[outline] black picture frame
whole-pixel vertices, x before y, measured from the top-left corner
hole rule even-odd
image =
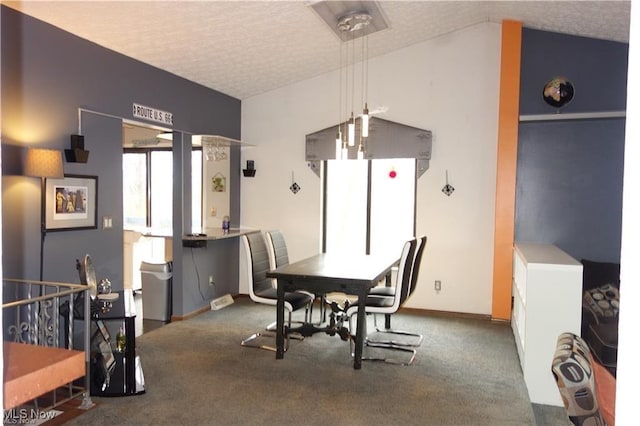
[[[96,320],[96,323],[97,327],[105,341],[110,342],[110,335],[103,321],[101,320]]]
[[[115,364],[115,358],[113,352],[109,343],[103,340],[98,343],[98,349],[101,354],[104,368],[106,372],[110,372]]]
[[[45,226],[47,231],[59,231],[93,229],[97,229],[98,189],[98,176],[66,174],[63,178],[45,178]]]

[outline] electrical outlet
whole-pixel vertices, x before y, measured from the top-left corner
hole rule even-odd
[[[214,286],[215,284],[214,279],[212,275],[210,275],[209,278],[209,284],[210,286]]]
[[[442,284],[440,280],[435,280],[434,284],[434,288],[436,292],[440,292],[442,287]]]

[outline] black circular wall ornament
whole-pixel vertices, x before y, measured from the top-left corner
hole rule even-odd
[[[573,99],[574,93],[574,86],[570,81],[563,77],[554,77],[545,84],[543,91],[543,98],[546,103],[555,108],[560,108],[565,106]]]

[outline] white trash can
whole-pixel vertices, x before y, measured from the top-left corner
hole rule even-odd
[[[142,261],[140,267],[142,291],[142,301],[143,319],[158,320],[166,322],[170,322],[172,311],[172,262],[153,263]]]

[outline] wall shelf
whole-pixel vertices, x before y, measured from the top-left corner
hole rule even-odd
[[[213,145],[219,147],[224,147],[239,146],[242,148],[255,146],[255,145],[245,142],[238,140],[217,135],[193,135],[193,140],[194,138],[197,142],[198,138],[203,146],[207,144]]]
[[[543,121],[566,120],[600,119],[613,118],[626,118],[626,111],[603,111],[601,112],[587,112],[565,113],[543,114],[530,114],[520,115],[519,120],[520,122]]]

